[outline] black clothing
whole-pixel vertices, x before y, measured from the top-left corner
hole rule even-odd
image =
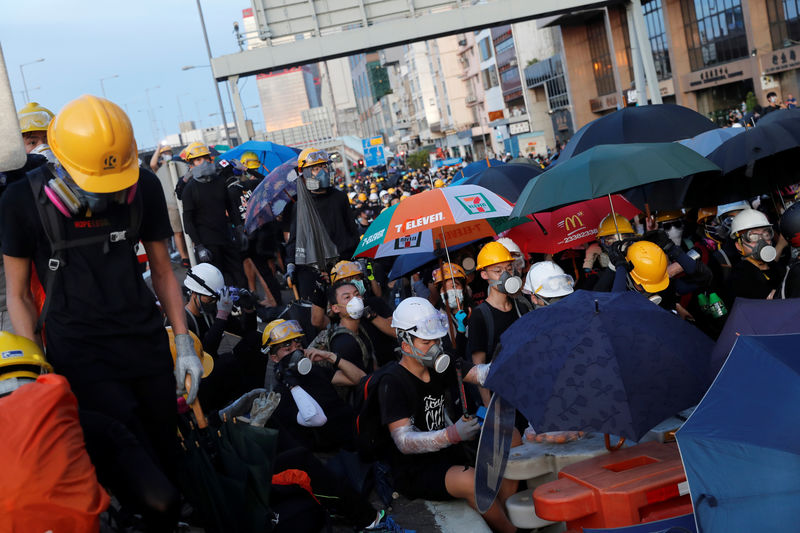
[[[221,319],[216,317],[216,315],[202,315],[196,316],[185,309],[186,320],[188,329],[197,335],[203,346],[203,350],[213,356],[216,356],[225,331],[241,336],[248,332],[256,331],[257,326],[257,316],[255,312],[242,312],[241,317],[235,317],[231,316],[227,319]]]
[[[358,245],[358,233],[347,195],[342,191],[334,188],[330,188],[323,193],[311,193],[311,197],[330,238],[337,249],[340,258],[350,258]],[[295,253],[296,223],[297,217],[296,204],[290,203],[284,211],[283,216],[291,221],[289,239],[286,250],[287,261],[293,264]]]
[[[395,354],[396,340],[379,329],[370,321],[362,319],[361,323],[371,342],[375,358],[379,367],[391,361],[398,360]],[[392,315],[392,309],[384,299],[373,296],[364,297],[364,303],[379,316],[385,318],[390,318]]]
[[[133,243],[127,240],[71,248],[65,251],[66,265],[61,268],[53,290],[47,296],[50,301],[46,323],[47,357],[57,372],[66,376],[71,385],[117,379],[129,379],[173,372],[167,338],[153,294],[142,280]],[[52,253],[35,205],[32,191],[27,179],[9,185],[0,205],[0,223],[4,255],[31,259],[41,280],[49,275],[48,261]],[[142,214],[139,235],[143,242],[161,241],[173,235],[160,182],[150,171],[140,170],[137,195],[141,195]],[[92,217],[63,217],[64,236],[70,240],[125,230],[130,221],[129,205],[111,205],[106,212]]]
[[[343,332],[336,335],[330,343],[330,351],[337,354],[342,358],[350,362],[366,373],[371,373],[374,369],[372,368],[373,356],[372,343],[368,336],[364,335],[360,328],[358,335],[367,350],[366,355],[360,345],[353,335]]]
[[[491,362],[494,352],[495,347],[499,341],[501,335],[510,325],[526,311],[520,305],[519,312],[512,299],[512,306],[510,311],[502,311],[497,309],[485,302],[481,305],[488,307],[493,318],[493,338],[489,340],[489,329],[485,323],[484,316],[478,307],[474,308],[469,320],[468,329],[468,340],[466,354],[467,358],[471,360],[472,354],[476,352],[486,352],[486,358],[485,363]]]
[[[754,299],[765,299],[772,290],[776,290],[775,298],[780,298],[780,293],[781,284],[784,278],[785,268],[776,262],[768,263],[768,270],[762,270],[748,260],[744,259],[735,264],[732,270],[730,282],[731,284],[731,293],[736,297],[742,297]]]
[[[243,181],[237,178],[234,180],[230,180],[227,186],[227,190],[230,204],[234,209],[229,213],[232,225],[243,225],[246,215],[248,202],[254,190],[258,185],[259,181],[255,179],[251,179]]]
[[[186,185],[182,193],[184,227],[186,232],[196,244],[201,244],[207,247],[215,245],[220,246],[226,245],[231,241],[229,232],[230,224],[226,213],[236,213],[237,207],[231,202],[224,179],[219,176],[215,176],[209,182],[203,183],[191,178]]]
[[[796,298],[800,297],[800,261],[793,261],[788,267],[782,289],[781,298]]]

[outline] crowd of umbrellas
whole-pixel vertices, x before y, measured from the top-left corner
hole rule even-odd
[[[798,393],[798,361],[794,354],[800,338],[800,306],[792,301],[755,301],[738,299],[716,347],[702,332],[635,293],[597,293],[578,291],[574,296],[522,317],[501,337],[501,348],[493,363],[486,386],[525,415],[537,431],[576,430],[605,433],[637,441],[660,421],[700,403],[677,436],[699,526],[704,532],[773,530],[791,523],[792,501],[800,487],[797,429],[792,404]],[[381,212],[367,229],[353,257],[397,257],[389,278],[403,277],[433,259],[435,250],[450,251],[481,238],[509,235],[525,253],[556,253],[595,240],[598,222],[612,210],[628,218],[656,210],[706,207],[771,193],[800,181],[800,110],[774,111],[753,127],[720,129],[699,113],[673,104],[626,108],[593,121],[578,131],[551,165],[543,171],[534,165],[482,160],[462,168],[449,186],[419,193]],[[246,228],[249,232],[280,215],[287,202],[305,197],[293,174],[296,155],[286,154],[254,192],[247,214]],[[307,263],[321,265],[333,252],[320,241],[320,249],[309,254]]]

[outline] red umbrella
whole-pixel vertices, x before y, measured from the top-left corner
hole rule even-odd
[[[608,198],[603,197],[573,204],[551,212],[543,212],[528,216],[534,220],[510,229],[505,235],[513,240],[524,253],[542,253],[553,254],[596,239],[597,229],[602,219],[611,212]],[[615,212],[630,219],[641,211],[619,194],[611,196]]]

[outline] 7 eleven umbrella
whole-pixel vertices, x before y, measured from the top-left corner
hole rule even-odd
[[[503,225],[512,209],[512,205],[491,191],[477,185],[461,185],[431,190],[412,196],[384,211],[374,220],[365,233],[354,256],[376,257],[432,251],[436,248],[451,246],[489,236],[494,236],[504,229]]]
[[[536,219],[510,229],[505,235],[513,240],[524,253],[542,253],[553,254],[596,239],[598,226],[604,217],[610,214],[609,202],[606,197],[573,204],[550,212],[543,212],[530,215]],[[612,195],[615,212],[629,219],[641,211],[620,195]]]

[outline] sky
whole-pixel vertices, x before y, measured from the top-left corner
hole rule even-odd
[[[84,94],[102,96],[100,78],[119,77],[103,81],[106,97],[125,109],[132,122],[139,149],[152,147],[167,134],[177,133],[180,120],[194,120],[199,128],[222,124],[209,66],[182,72],[183,65],[209,65],[195,0],[146,0],[128,1],[106,0],[38,0],[34,2],[4,2],[3,15],[0,19],[0,41],[17,110],[25,104],[20,65],[44,57],[44,61],[23,66],[30,99],[57,113],[67,102]],[[241,10],[250,7],[250,0],[200,0],[213,57],[239,51],[233,31],[233,21],[242,21]],[[240,79],[239,88],[245,108],[247,116],[254,121],[256,129],[263,129],[263,116],[260,108],[255,77]],[[228,121],[232,121],[225,84],[219,84]],[[156,123],[149,119],[147,97],[148,93]]]

